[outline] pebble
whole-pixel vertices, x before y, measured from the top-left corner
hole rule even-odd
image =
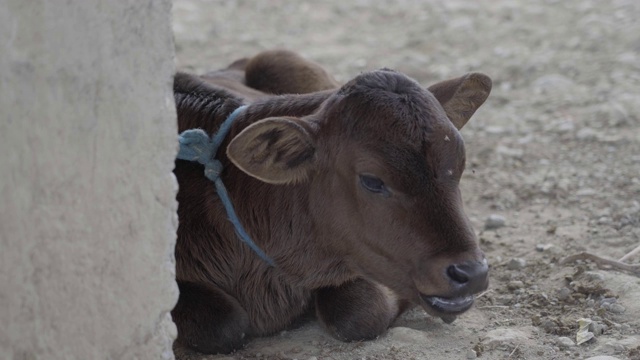
[[[598,355],[600,356],[595,356],[584,359],[586,360],[620,360],[619,358],[611,356],[605,355]]]
[[[604,281],[605,278],[603,274],[595,271],[587,271],[584,273],[584,277],[588,280],[593,281]]]
[[[576,138],[580,140],[594,140],[598,138],[599,132],[596,130],[587,127],[580,129],[576,134]]]
[[[585,196],[591,196],[599,193],[599,192],[593,189],[589,188],[582,188],[576,192],[576,195],[580,197]]]
[[[547,94],[547,96],[561,96],[572,91],[571,89],[575,88],[575,84],[572,80],[565,76],[558,74],[548,74],[536,79],[533,83],[533,90],[535,94]]]
[[[567,337],[559,337],[557,340],[557,345],[562,348],[567,348],[576,346],[575,345],[575,344],[572,339],[571,339]]]
[[[607,325],[601,323],[596,321],[593,321],[589,326],[588,330],[597,336],[602,334],[608,329]]]
[[[524,283],[522,281],[516,280],[512,280],[514,281],[510,281],[507,286],[510,290],[520,289],[524,287]]]
[[[506,220],[504,216],[499,215],[495,214],[491,214],[486,220],[485,225],[485,229],[488,230],[501,228],[501,227],[505,226]]]
[[[625,312],[626,310],[626,308],[620,304],[614,303],[610,305],[608,310],[612,312],[612,313],[621,314]]]
[[[314,356],[310,357],[306,360],[318,360],[318,358]]]
[[[613,304],[617,302],[617,299],[612,297],[608,297],[610,298],[604,298],[600,300],[601,307],[602,306],[609,305]]]
[[[507,267],[510,270],[518,270],[523,269],[526,265],[526,260],[521,258],[513,258],[508,262]]]
[[[555,332],[558,327],[558,325],[553,321],[549,319],[543,319],[540,325],[545,331],[551,333]]]
[[[552,244],[540,244],[536,245],[536,251],[543,252],[548,252],[552,254],[558,254],[562,253],[562,249]]]
[[[521,149],[505,147],[500,145],[496,147],[496,153],[503,156],[516,158],[520,158],[524,155],[524,151]]]
[[[467,351],[466,358],[467,359],[476,359],[477,357],[477,352],[471,349],[472,350]]]
[[[632,329],[630,325],[628,324],[621,324],[620,329],[621,332],[623,333],[627,333],[631,332]]]
[[[624,345],[616,341],[609,341],[611,342],[606,342],[602,347],[607,350],[607,352],[611,351],[619,353],[622,352],[626,351],[626,349]]]
[[[564,287],[557,291],[557,296],[559,300],[564,300],[568,299],[571,295],[572,292],[569,288],[565,287]]]

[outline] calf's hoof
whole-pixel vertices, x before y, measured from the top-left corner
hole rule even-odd
[[[389,289],[363,279],[358,279],[336,287],[323,288],[317,291],[316,298],[316,312],[319,319],[331,334],[341,341],[358,341],[374,339],[384,333],[399,314],[400,310],[399,302]]]
[[[180,292],[178,301],[171,314],[178,330],[178,336],[176,343],[202,353],[213,354],[225,354],[241,348],[246,343],[249,327],[248,315],[235,299],[224,292],[216,288],[200,284],[179,281],[178,284]]]

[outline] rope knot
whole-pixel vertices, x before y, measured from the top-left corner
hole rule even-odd
[[[215,159],[212,160],[205,164],[205,176],[209,179],[214,182],[219,178],[221,173],[222,173],[223,168],[222,164],[219,160]]]
[[[211,139],[203,129],[189,129],[180,134],[179,140],[180,146],[177,158],[192,161],[196,161],[205,166],[215,155]]]
[[[191,129],[183,132],[179,137],[180,149],[178,154],[178,158],[197,162],[205,166],[205,176],[215,182],[219,177],[223,169],[222,163],[215,158],[219,144],[215,143],[202,129]]]

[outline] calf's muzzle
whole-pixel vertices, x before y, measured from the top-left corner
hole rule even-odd
[[[475,294],[479,293],[487,289],[488,285],[488,265],[487,261],[483,256],[482,260],[476,261],[467,261],[459,263],[455,263],[444,267],[444,277],[448,281],[451,291],[445,295],[439,296],[420,294],[423,306],[427,312],[440,317],[447,323],[454,321],[457,316],[471,308],[475,300]]]

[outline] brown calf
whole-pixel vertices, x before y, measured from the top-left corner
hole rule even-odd
[[[492,83],[486,75],[473,73],[424,88],[405,75],[386,69],[361,74],[341,87],[321,67],[287,51],[270,51],[232,64],[228,69],[198,77],[177,73],[174,88],[180,131],[200,127],[211,135],[232,111],[244,103],[250,106],[238,116],[218,155],[225,168],[222,177],[237,213],[247,232],[276,264],[272,268],[240,241],[201,165],[177,160],[175,172],[179,182],[179,223],[176,260],[180,298],[172,314],[178,328],[177,346],[185,346],[207,353],[228,352],[238,348],[251,337],[270,334],[285,329],[313,308],[326,329],[339,339],[347,341],[371,339],[383,333],[400,313],[412,305],[420,305],[429,313],[449,321],[472,306],[475,294],[487,288],[487,263],[463,209],[458,183],[465,166],[464,143],[458,131],[488,96]]]

